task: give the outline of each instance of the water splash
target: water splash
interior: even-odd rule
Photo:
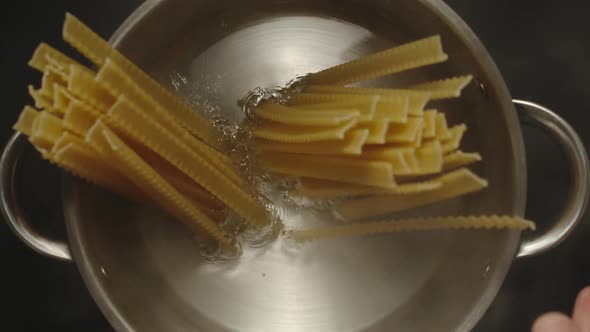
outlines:
[[[209,77],[202,77],[192,80],[179,73],[175,73],[169,78],[177,94],[181,95],[192,108],[199,111],[208,118],[219,135],[218,143],[224,153],[229,156],[250,191],[257,194],[255,198],[268,210],[269,224],[256,229],[228,208],[224,212],[225,219],[219,225],[233,240],[231,247],[223,247],[209,241],[199,239],[201,256],[207,261],[213,263],[224,263],[237,259],[242,253],[243,247],[261,248],[276,240],[279,236],[289,234],[282,222],[287,216],[287,211],[294,209],[299,205],[287,194],[295,189],[296,183],[294,179],[267,173],[257,162],[253,132],[257,121],[253,110],[261,103],[268,100],[279,103],[286,103],[294,93],[301,92],[305,84],[305,76],[298,77],[283,86],[265,89],[258,87],[247,93],[238,103],[247,120],[240,124],[233,123],[223,113],[221,98],[221,76]]]
[[[301,92],[307,83],[307,75],[299,76],[292,80],[287,82],[285,86],[278,86],[270,88],[265,88],[257,87],[249,92],[237,102],[248,119],[255,119],[254,110],[258,105],[264,101],[270,101],[281,104],[287,103],[293,95]]]
[[[200,245],[199,252],[201,256],[206,262],[213,263],[225,263],[233,261],[237,259],[241,256],[242,252],[241,244],[237,241],[233,241],[230,246],[222,246],[217,243],[213,243],[206,241],[198,240]]]

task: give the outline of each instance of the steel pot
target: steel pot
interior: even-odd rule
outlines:
[[[513,101],[491,57],[467,25],[440,0],[312,0],[212,0],[184,1],[162,0],[143,3],[112,36],[111,43],[166,85],[176,71],[188,77],[233,119],[242,117],[236,101],[250,89],[283,84],[298,75],[320,69],[378,50],[432,34],[440,34],[450,59],[447,63],[380,80],[379,85],[471,73],[477,78],[461,99],[441,102],[439,107],[447,111],[451,122],[458,119],[469,124],[466,149],[480,151],[485,161],[475,171],[490,180],[491,186],[483,192],[419,210],[419,214],[502,214],[523,215],[526,197],[526,169],[522,135],[515,102],[523,119],[547,130],[564,147],[572,173],[571,193],[560,218],[545,232],[523,242],[518,231],[433,232],[318,242],[299,248],[280,240],[264,248],[246,248],[241,259],[225,264],[204,263],[194,239],[166,215],[125,201],[68,176],[64,177],[63,201],[69,240],[65,243],[48,240],[30,228],[15,196],[14,172],[26,141],[16,133],[6,146],[0,165],[2,209],[11,228],[31,247],[47,256],[75,261],[95,301],[117,331],[383,331],[465,331],[473,327],[494,298],[514,258],[537,254],[558,244],[572,231],[585,209],[588,196],[588,160],[581,141],[570,126],[550,110],[526,101]],[[286,219],[311,219],[302,212],[289,212]]]

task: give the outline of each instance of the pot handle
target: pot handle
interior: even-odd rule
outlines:
[[[72,260],[70,251],[67,243],[63,241],[58,241],[47,238],[37,232],[27,221],[19,203],[17,199],[16,191],[15,174],[24,151],[28,143],[25,136],[17,131],[8,141],[0,158],[0,207],[6,221],[12,230],[23,242],[36,251],[44,255],[61,260],[70,261]]]
[[[559,143],[566,155],[570,166],[571,186],[566,205],[557,221],[547,232],[533,238],[522,241],[516,257],[523,257],[532,256],[548,250],[556,246],[570,234],[581,219],[586,208],[590,192],[588,182],[589,165],[587,153],[581,140],[572,127],[563,119],[555,113],[544,107],[528,101],[518,100],[512,100],[517,107],[520,118],[522,122],[544,129]]]

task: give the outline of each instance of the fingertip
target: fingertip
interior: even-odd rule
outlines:
[[[578,306],[589,309],[590,311],[590,286],[586,287],[580,291],[576,299],[576,303],[575,306],[578,307]]]
[[[532,328],[532,332],[576,332],[577,330],[571,318],[561,313],[554,312],[544,314],[537,319],[534,323]]]
[[[590,331],[590,287],[587,287],[581,290],[576,299],[576,300],[572,317],[574,321],[577,325],[582,331]]]

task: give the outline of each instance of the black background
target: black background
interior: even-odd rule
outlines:
[[[590,5],[589,1],[477,0],[448,0],[448,4],[468,23],[486,46],[498,65],[513,96],[538,102],[560,114],[576,129],[586,145],[590,147],[590,134],[588,130],[590,86]],[[4,226],[0,224],[0,279],[2,311],[1,330],[30,331],[107,331],[111,330],[92,301],[73,264],[55,261],[38,255],[24,245]],[[11,133],[11,127],[23,106],[30,101],[25,88],[31,82],[38,82],[40,76],[27,67],[26,63],[38,42],[45,41],[61,49],[68,49],[61,40],[60,32],[65,10],[72,12],[104,37],[108,37],[141,0],[67,1],[38,1],[6,2],[1,11],[2,32],[0,62],[1,78],[0,142],[6,142]],[[576,294],[583,286],[590,285],[590,221],[587,215],[571,237],[559,247],[538,257],[516,260],[502,289],[491,308],[475,330],[480,331],[527,331],[536,316],[550,310],[570,312]],[[548,224],[556,217],[567,193],[569,177],[565,159],[556,145],[538,129],[524,127],[529,176],[527,217],[537,220],[541,226]],[[23,174],[37,173],[22,178],[22,196],[26,195],[32,216],[44,231],[56,237],[65,236],[60,214],[54,207],[59,205],[59,171],[31,164],[23,170]]]

